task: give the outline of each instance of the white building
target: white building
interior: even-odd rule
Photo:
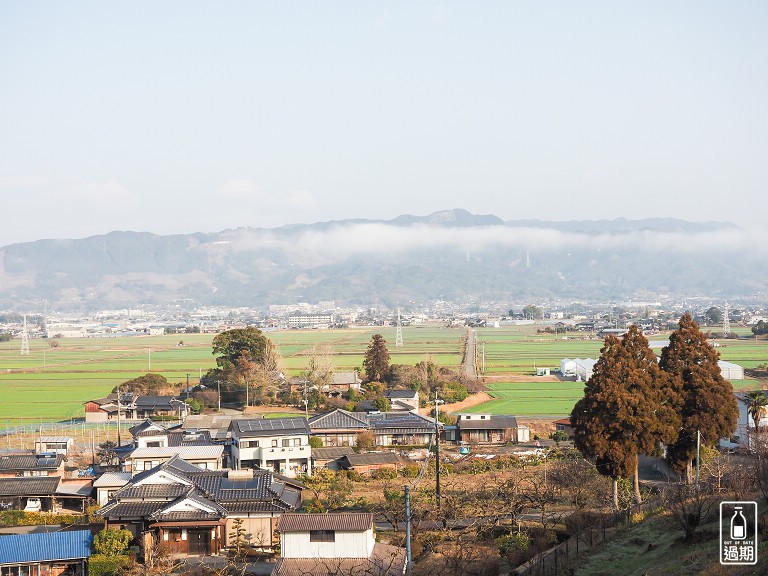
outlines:
[[[293,478],[300,472],[311,473],[311,448],[309,444],[310,429],[306,419],[299,417],[293,418],[272,418],[237,420],[231,421],[230,430],[232,441],[231,450],[235,468],[247,468],[256,467],[268,469]]]
[[[722,377],[727,380],[744,380],[744,368],[734,363],[723,361],[722,360],[717,362],[721,372]]]
[[[281,545],[281,557],[276,564],[271,576],[284,576],[298,574],[318,574],[384,576],[400,576],[405,573],[406,566],[405,549],[375,542],[373,513],[341,513],[307,514],[286,513],[281,516],[277,524]]]
[[[301,314],[299,315],[290,315],[288,319],[288,324],[289,328],[319,327],[324,326],[331,326],[334,322],[334,314]]]

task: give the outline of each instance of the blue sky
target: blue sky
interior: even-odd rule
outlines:
[[[725,220],[747,227],[759,225],[766,214],[768,170],[768,5],[764,2],[141,2],[32,2],[10,0],[0,3],[0,188],[3,216],[0,245],[51,237],[77,238],[119,229],[164,233],[207,232],[242,226],[267,227],[344,218],[386,218],[459,207],[508,219],[570,220],[575,219],[675,217],[696,221]]]

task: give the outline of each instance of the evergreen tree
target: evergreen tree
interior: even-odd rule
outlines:
[[[639,454],[654,455],[659,453],[661,444],[675,441],[679,425],[674,390],[665,374],[661,371],[647,340],[636,326],[632,326],[620,341],[614,336],[608,337],[585,389],[585,396],[575,407],[572,415],[575,431],[575,442],[578,449],[588,458],[594,458],[600,473],[612,477],[614,486],[614,504],[618,507],[616,482],[619,477],[634,476],[636,501],[641,502],[637,465]]]
[[[661,454],[661,445],[676,441],[681,419],[677,412],[680,405],[680,399],[677,388],[669,376],[661,371],[655,355],[649,345],[648,341],[637,326],[632,325],[621,341],[622,362],[613,376],[618,379],[626,394],[626,408],[624,418],[620,425],[624,427],[628,438],[632,438],[636,444],[638,454],[653,456]],[[637,465],[634,472],[634,485],[636,501],[641,502]]]
[[[731,383],[722,377],[718,364],[719,354],[709,343],[690,314],[686,313],[680,320],[678,329],[671,334],[669,346],[662,349],[660,367],[671,376],[681,395],[680,413],[681,425],[678,439],[667,447],[667,458],[671,466],[677,470],[686,472],[686,479],[690,482],[692,461],[695,456],[698,430],[703,444],[714,447],[721,438],[730,436],[737,429],[738,407]]]
[[[613,506],[618,509],[618,479],[628,477],[635,470],[637,463],[637,448],[635,439],[627,435],[622,422],[626,415],[627,403],[626,391],[614,375],[620,368],[623,354],[620,342],[615,336],[609,335],[606,339],[599,358],[594,367],[593,374],[586,384],[584,396],[575,406],[570,417],[574,428],[574,442],[576,447],[586,458],[594,460],[599,474],[612,478]]]
[[[390,367],[390,357],[386,342],[381,334],[373,335],[366,351],[363,363],[368,381],[380,381],[388,374]]]

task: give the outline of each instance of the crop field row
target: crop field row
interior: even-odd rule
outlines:
[[[145,337],[89,339],[60,339],[54,348],[51,340],[30,340],[30,355],[20,356],[18,340],[0,345],[0,422],[21,417],[33,420],[67,419],[82,415],[83,401],[105,395],[116,385],[149,372],[160,373],[172,382],[185,382],[188,375],[192,385],[196,384],[199,376],[216,365],[210,348],[213,335],[182,334]],[[490,385],[490,391],[495,399],[472,410],[481,412],[567,415],[583,389],[583,383],[535,381],[535,367],[558,368],[561,358],[598,357],[603,342],[580,333],[564,335],[536,333],[537,326],[507,326],[500,328],[476,328],[479,360],[484,356],[485,375],[530,375],[532,381]],[[392,363],[411,365],[428,359],[442,366],[458,368],[462,358],[465,329],[432,325],[403,327],[404,348],[395,348],[395,327],[372,327],[337,330],[299,330],[266,332],[267,336],[276,344],[283,358],[283,366],[287,376],[293,376],[305,369],[313,348],[326,345],[338,370],[362,368],[363,355],[372,335],[380,332],[388,342]],[[718,349],[722,358],[749,368],[768,361],[768,341],[744,338],[737,340],[721,340]],[[758,386],[755,380],[733,382],[735,389],[750,389]],[[665,341],[668,335],[657,335],[650,340]]]

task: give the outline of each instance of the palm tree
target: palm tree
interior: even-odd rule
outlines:
[[[763,410],[768,406],[768,396],[766,395],[766,391],[759,389],[748,392],[745,397],[747,405],[747,410],[754,422],[756,431],[758,431]]]

